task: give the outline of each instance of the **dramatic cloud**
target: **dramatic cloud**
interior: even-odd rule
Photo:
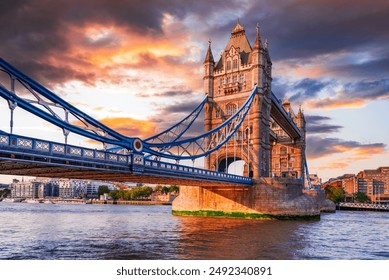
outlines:
[[[143,139],[151,136],[155,134],[156,130],[156,124],[150,121],[138,120],[130,118],[107,118],[99,120],[104,124],[118,132],[124,135],[132,137],[138,137]]]
[[[336,125],[332,125],[324,123],[325,122],[331,120],[331,118],[329,117],[323,116],[305,115],[307,133],[310,134],[316,134],[321,133],[325,134],[337,132],[342,128],[342,126]]]
[[[350,152],[359,159],[357,160],[369,158],[375,154],[379,154],[385,151],[386,144],[382,143],[365,144],[355,141],[347,141],[336,138],[322,138],[314,136],[307,138],[307,151],[306,149],[308,159],[312,159],[312,160],[324,157],[330,157],[335,154],[349,152]]]
[[[356,83],[350,83],[343,85],[343,89],[339,91],[335,97],[327,97],[318,99],[310,100],[306,101],[306,106],[309,108],[332,109],[337,108],[356,108],[363,107],[367,102],[375,100],[380,100],[389,99],[389,80],[385,80],[373,81],[360,81]]]
[[[327,53],[348,49],[353,49],[357,46],[363,45],[367,46],[373,43],[385,45],[389,37],[385,27],[389,25],[389,6],[388,2],[384,0],[364,1],[360,0],[354,1],[351,7],[350,2],[345,0],[327,0],[311,1],[297,0],[295,1],[273,1],[269,3],[266,1],[256,1],[254,5],[248,11],[246,16],[253,21],[258,21],[258,12],[262,12],[260,20],[262,25],[265,27],[263,33],[270,41],[273,56],[277,59],[286,58],[304,58]]]

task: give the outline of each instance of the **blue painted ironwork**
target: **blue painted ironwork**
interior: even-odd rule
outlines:
[[[10,79],[10,88],[0,84],[0,96],[7,100],[11,113],[11,135],[0,131],[0,146],[4,149],[14,149],[21,155],[26,151],[32,154],[43,154],[49,158],[77,158],[83,164],[94,163],[100,160],[110,162],[107,167],[114,162],[116,168],[127,169],[134,174],[163,174],[164,176],[177,177],[180,172],[189,172],[188,176],[208,180],[229,180],[241,184],[251,184],[251,178],[222,173],[148,159],[146,155],[152,155],[159,159],[161,158],[177,160],[195,159],[206,156],[224,146],[240,128],[251,108],[254,98],[257,93],[257,86],[252,92],[240,109],[233,114],[230,118],[216,128],[198,136],[186,136],[186,133],[198,117],[207,102],[207,97],[194,109],[190,115],[168,129],[143,141],[139,139],[122,135],[89,116],[59,97],[0,58],[0,70],[8,74]],[[104,143],[111,144],[125,150],[124,155],[113,151],[118,148],[107,151],[98,151],[74,146],[65,144],[56,143],[27,137],[12,135],[12,117],[13,111],[17,106],[63,129],[65,137],[72,132]],[[275,114],[280,115],[281,120],[295,137],[302,137],[301,132],[283,107],[280,100],[271,92],[272,105],[276,108]],[[17,82],[32,95],[33,99],[28,99],[16,92],[15,82]],[[69,122],[69,116],[74,117],[79,124]],[[57,114],[58,109],[63,110],[64,118]]]
[[[301,131],[300,130],[296,125],[294,121],[292,120],[291,116],[287,113],[282,105],[282,103],[276,96],[273,92],[271,92],[271,96],[272,104],[274,104],[282,115],[288,122],[288,123],[292,128],[294,133],[300,138],[302,137]],[[274,120],[282,127],[281,125],[280,120],[276,119]],[[287,130],[286,133],[288,133],[289,134]],[[293,138],[291,134],[290,136]]]
[[[192,125],[202,111],[204,106],[208,99],[207,95],[202,102],[186,117],[182,120],[176,124],[160,133],[144,140],[146,142],[150,144],[153,143],[170,143],[176,141],[182,137],[185,133]]]
[[[158,157],[179,160],[191,159],[191,160],[209,155],[211,153],[217,150],[230,140],[233,135],[238,131],[250,109],[255,96],[257,93],[257,87],[256,85],[252,92],[241,108],[237,111],[227,120],[217,127],[199,136],[193,137],[186,139],[164,143],[144,143],[144,150],[149,153]]]
[[[253,182],[251,178],[218,172],[197,168],[171,163],[162,162],[144,158],[143,154],[135,153],[131,153],[128,155],[123,155],[91,149],[28,137],[10,134],[0,130],[0,158],[3,153],[8,152],[10,156],[5,159],[8,161],[13,161],[37,163],[68,168],[74,167],[101,170],[109,172],[118,172],[132,174],[139,174],[146,176],[160,176],[170,178],[182,178],[212,182],[223,182],[250,186]],[[20,158],[15,158],[16,154]]]
[[[59,127],[63,129],[65,136],[70,131],[83,136],[102,142],[121,146],[132,150],[134,149],[139,150],[143,145],[140,139],[127,137],[115,131],[98,121],[84,113],[61,98],[26,75],[15,68],[4,60],[0,58],[0,70],[6,73],[10,76],[11,84],[10,90],[0,84],[0,96],[12,103]],[[16,80],[37,100],[31,100],[18,96],[14,84]],[[75,117],[83,126],[78,126],[69,122],[68,115],[70,114]],[[54,108],[58,108],[64,111],[65,116],[63,119],[56,113]],[[46,111],[42,110],[39,106],[43,107]]]

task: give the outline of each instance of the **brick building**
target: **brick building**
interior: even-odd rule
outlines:
[[[346,174],[342,176],[335,178],[331,179],[327,182],[322,185],[322,189],[328,186],[341,187],[345,190],[345,196],[351,197],[358,192],[364,193],[373,201],[389,201],[389,167],[380,167],[374,170],[366,170],[360,171],[357,175],[351,174]]]

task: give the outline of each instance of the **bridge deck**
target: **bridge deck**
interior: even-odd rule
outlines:
[[[217,172],[176,164],[145,159],[142,155],[137,154],[123,155],[58,143],[20,136],[7,134],[0,131],[0,173],[11,175],[81,179],[98,180],[120,182],[133,182],[157,184],[170,184],[204,186],[216,186],[227,185],[248,186],[252,185],[252,178]]]

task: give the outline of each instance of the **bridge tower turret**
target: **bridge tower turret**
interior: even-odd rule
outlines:
[[[211,39],[207,42],[209,43],[207,53],[205,59],[203,63],[204,69],[204,74],[203,78],[204,82],[204,89],[205,95],[208,95],[208,100],[204,107],[205,116],[204,123],[205,130],[206,132],[212,129],[212,119],[214,90],[214,71],[215,63],[211,49]],[[210,169],[209,161],[205,159],[205,168]]]
[[[306,121],[301,106],[299,108],[296,121],[298,127],[302,133],[302,138],[297,141],[298,149],[300,149],[300,160],[299,169],[301,176],[302,179],[305,180],[305,172],[306,152],[305,154],[306,146]]]
[[[203,76],[204,84],[204,91],[211,99],[213,98],[214,86],[214,69],[215,63],[211,49],[211,42],[209,39],[208,44],[209,42],[207,53],[205,59],[203,63],[204,67],[204,78]]]

